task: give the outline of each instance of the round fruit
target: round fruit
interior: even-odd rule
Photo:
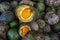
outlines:
[[[48,12],[47,13],[45,16],[45,19],[47,23],[53,25],[57,23],[58,21],[59,23],[59,19],[58,15],[57,15],[52,11]]]
[[[39,3],[41,2],[37,3],[37,9],[40,11],[44,11],[45,9],[45,7],[44,3]]]
[[[7,11],[11,9],[10,6],[11,5],[7,2],[3,2],[1,3],[0,4],[0,11],[3,12]]]
[[[14,15],[11,11],[7,11],[3,13],[2,13],[0,17],[0,22],[7,24],[8,23],[12,21],[13,19],[14,21]]]
[[[7,36],[6,32],[7,33],[9,26],[3,23],[0,23],[0,36],[6,40],[7,38],[6,34]]]
[[[31,6],[26,5],[22,5],[18,7],[16,11],[16,13],[18,17],[21,22],[29,22],[34,21],[39,17],[38,10],[31,7]]]
[[[37,23],[35,22],[31,22],[33,23],[30,23],[31,30],[38,31],[39,29],[39,27]]]
[[[51,29],[50,25],[46,24],[45,28],[44,26],[44,31],[46,32],[50,32],[51,30]]]
[[[18,26],[18,22],[19,21],[15,20],[9,23],[9,24],[11,28],[17,27]]]
[[[24,25],[19,28],[19,32],[20,36],[25,37],[30,30],[31,32],[31,29],[29,25]]]
[[[45,21],[41,19],[39,19],[36,21],[40,28],[44,28],[45,26]]]
[[[18,33],[16,29],[9,29],[8,34],[8,36],[9,40],[18,40],[19,38],[19,37]]]

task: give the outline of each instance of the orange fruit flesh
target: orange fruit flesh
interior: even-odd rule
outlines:
[[[25,19],[29,18],[31,15],[31,9],[29,8],[25,8],[27,9],[24,9],[22,13],[22,17]]]
[[[28,27],[24,27],[22,30],[22,35],[24,36],[30,31]]]

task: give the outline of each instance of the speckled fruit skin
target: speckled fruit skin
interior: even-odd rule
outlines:
[[[4,2],[0,3],[0,11],[3,12],[10,10],[11,10],[10,4],[7,2]]]
[[[9,40],[18,40],[19,38],[19,37],[18,33],[16,29],[9,29],[8,34],[8,36]]]
[[[43,1],[39,1],[36,6],[37,6],[37,8],[40,12],[45,10],[45,3],[44,5]]]
[[[49,6],[59,6],[60,4],[60,0],[45,0],[46,4]]]
[[[48,32],[46,33],[51,32],[51,26],[49,24],[45,24],[47,25],[44,27],[44,32]]]
[[[2,13],[0,17],[0,22],[7,24],[8,23],[12,21],[13,19],[14,21],[14,15],[11,11],[7,11],[7,12]]]
[[[50,11],[46,13],[45,18],[46,22],[51,25],[53,25],[59,22],[59,19],[58,15],[56,15],[54,11]]]
[[[36,21],[39,27],[43,29],[44,28],[46,23],[45,22],[44,20],[40,19],[39,19]]]
[[[0,23],[0,36],[4,39],[6,40],[7,38],[6,34],[7,36],[6,32],[7,33],[9,26],[3,23]]]

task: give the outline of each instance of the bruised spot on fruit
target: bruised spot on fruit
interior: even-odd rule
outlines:
[[[29,26],[27,25],[25,25],[21,27],[19,31],[20,31],[20,35],[23,37],[27,35],[27,33],[31,30]]]

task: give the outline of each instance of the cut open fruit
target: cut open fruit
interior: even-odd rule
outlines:
[[[26,25],[22,26],[19,30],[19,32],[20,36],[25,37],[27,34],[31,29],[28,25]]]
[[[26,5],[22,5],[18,7],[17,11],[17,15],[20,21],[25,22],[31,22],[33,20],[34,16],[34,12],[32,8],[30,6]]]

